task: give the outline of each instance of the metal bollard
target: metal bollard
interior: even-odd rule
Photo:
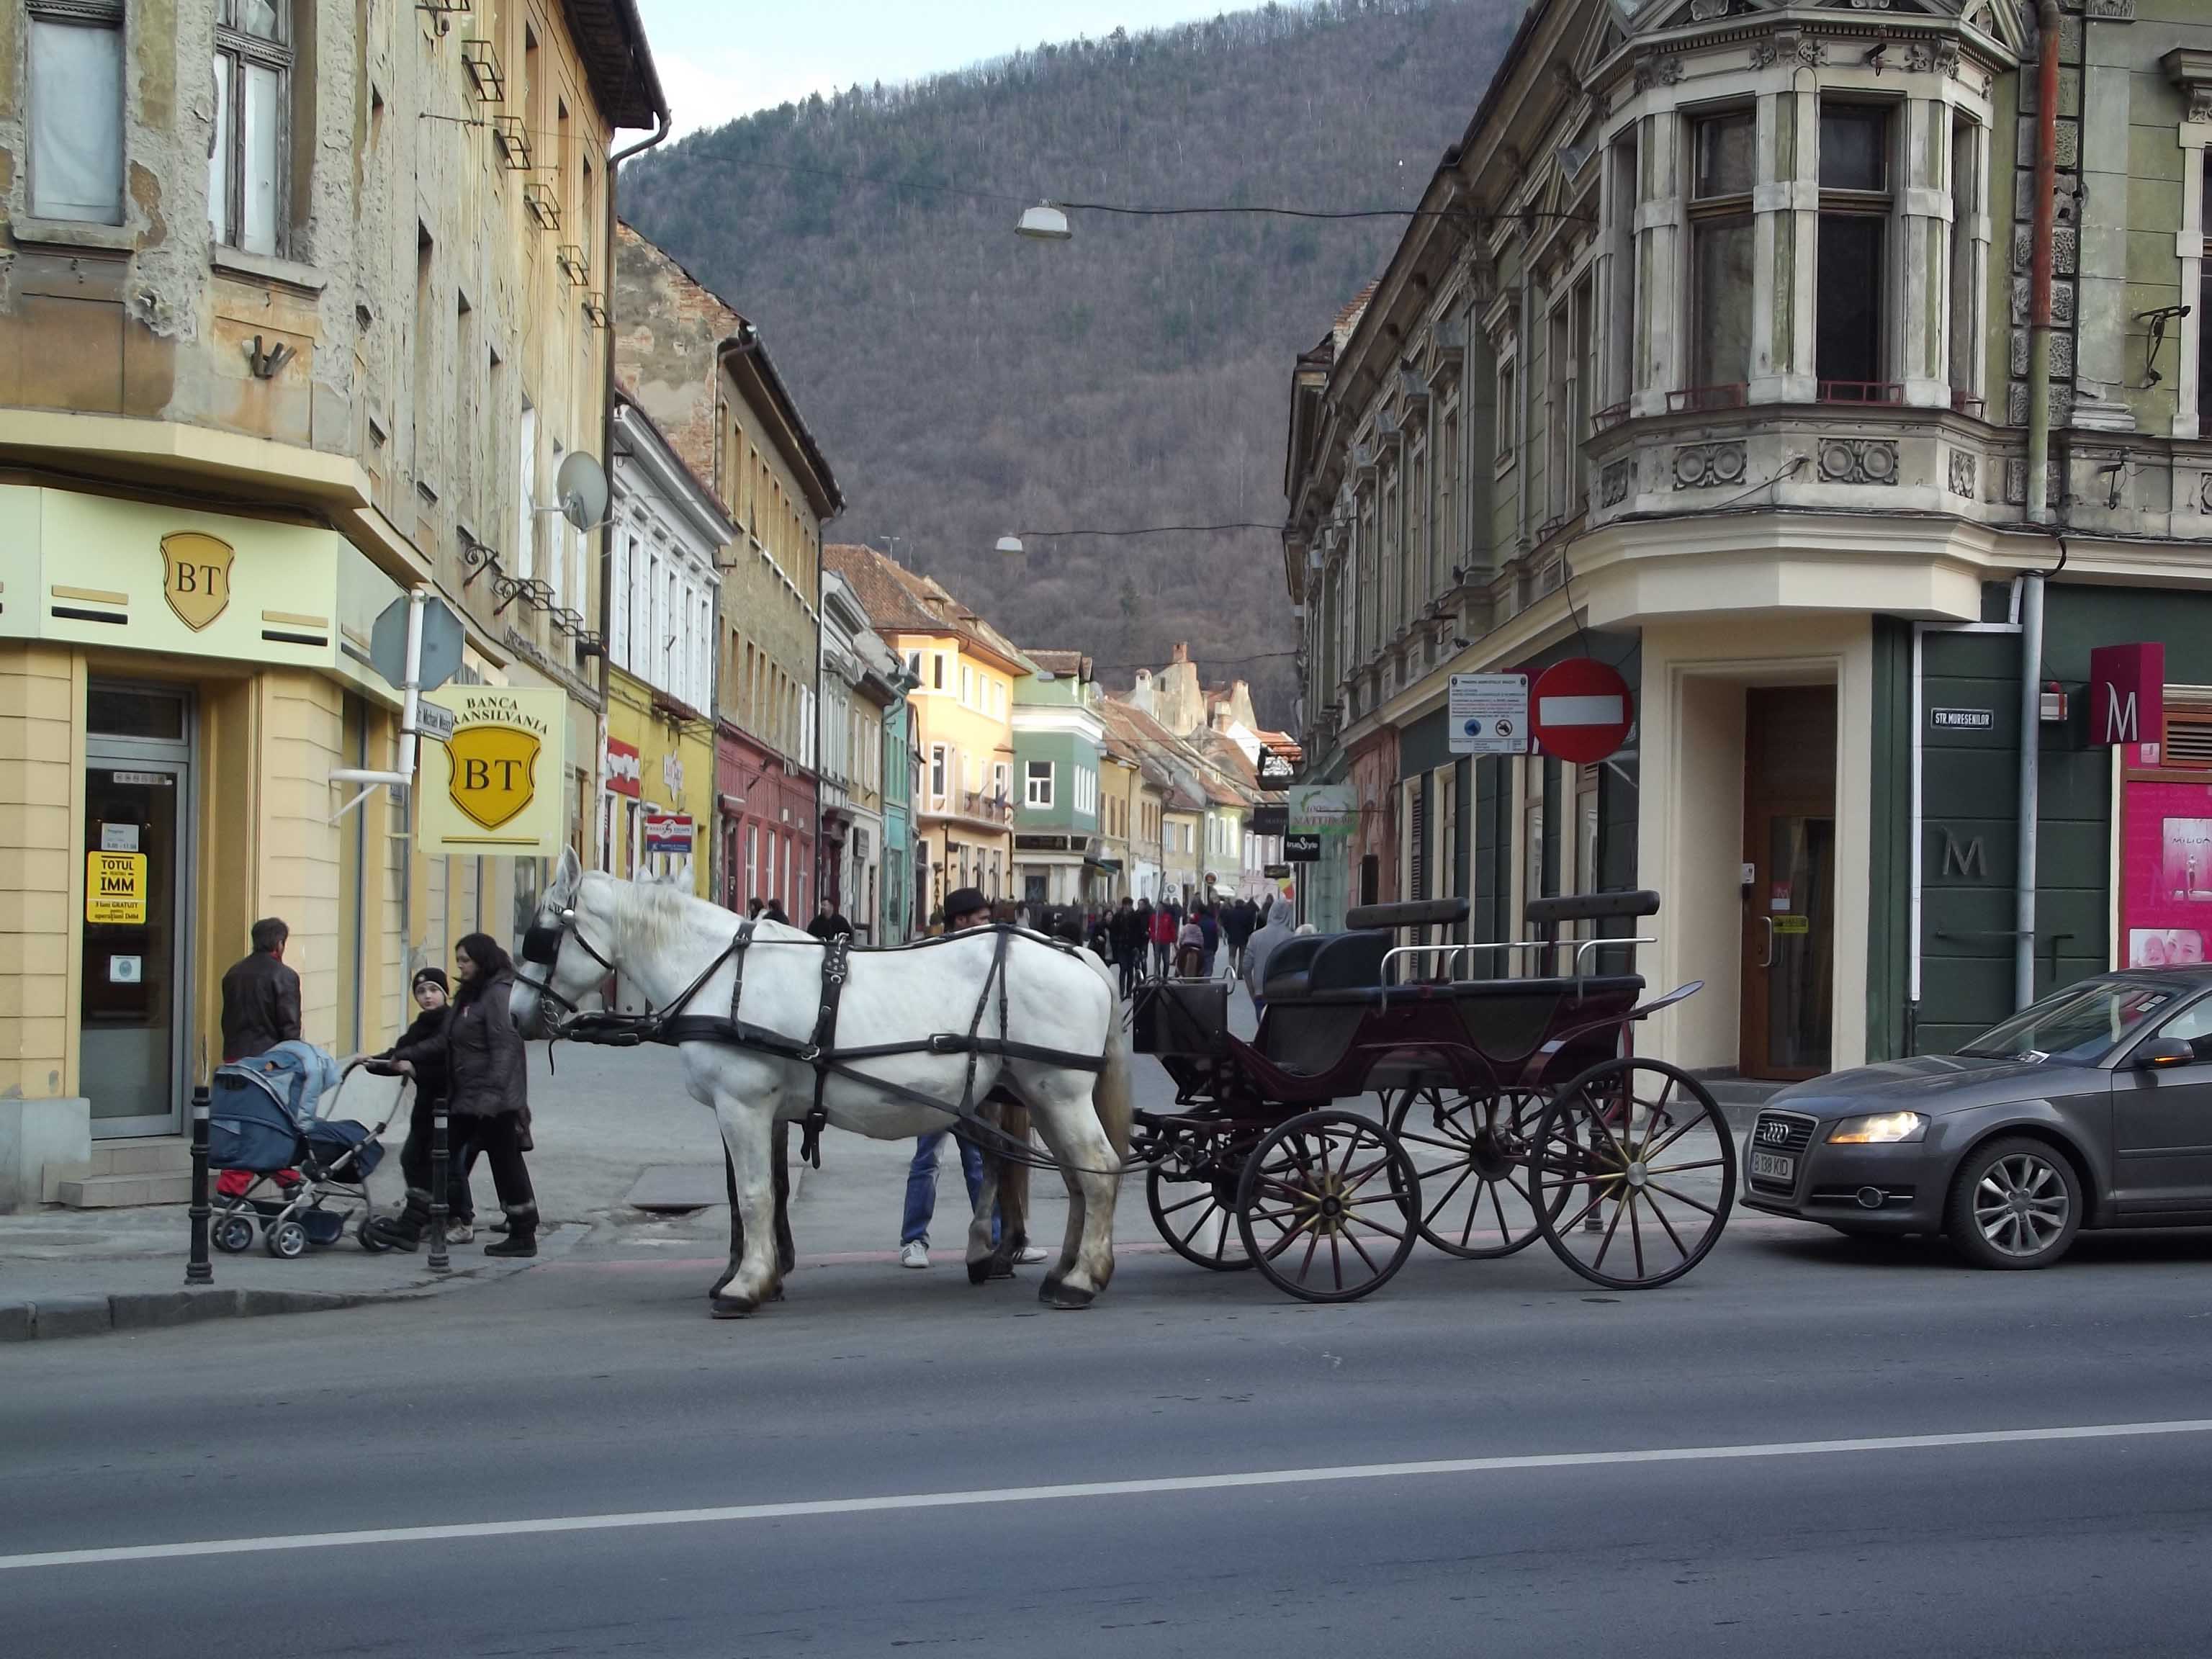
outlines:
[[[188,1285],[212,1283],[210,1249],[210,1202],[209,1170],[210,1119],[210,1089],[206,1084],[195,1086],[191,1096],[190,1242],[185,1281]]]
[[[434,1273],[450,1270],[447,1237],[449,1155],[448,1115],[446,1103],[441,1099],[434,1108],[430,1186],[428,1268]]]

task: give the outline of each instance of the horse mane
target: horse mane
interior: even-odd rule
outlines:
[[[625,953],[661,953],[677,951],[696,938],[695,927],[705,921],[708,912],[733,935],[741,917],[677,885],[629,880],[605,872],[592,872],[605,875],[612,890],[613,921]],[[756,930],[761,936],[810,939],[803,929],[756,920]]]

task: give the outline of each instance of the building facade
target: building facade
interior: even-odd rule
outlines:
[[[722,556],[738,532],[708,486],[692,472],[637,404],[618,392],[615,415],[605,643],[609,684],[603,726],[597,845],[599,867],[624,877],[675,883],[703,897],[713,896],[712,833],[714,818],[714,648]]]
[[[916,683],[901,662],[892,685],[896,695],[885,706],[882,714],[884,848],[878,936],[886,945],[902,944],[918,936],[917,902],[919,898],[913,805],[918,793],[922,760],[908,697]]]
[[[833,568],[823,573],[823,691],[822,720],[823,855],[822,896],[850,921],[862,943],[877,943],[882,937],[884,844],[885,710],[902,700],[903,664],[872,629],[852,586]]]
[[[1285,575],[1302,617],[1305,781],[1340,793],[1345,897],[1466,896],[1477,939],[1518,938],[1530,896],[1636,884],[1663,894],[1645,976],[1707,988],[1655,1024],[1653,1050],[1692,1066],[1784,1079],[1954,1042],[2037,992],[2193,928],[2135,927],[2122,849],[2131,784],[2158,785],[2189,750],[2186,688],[2211,672],[2197,618],[2212,598],[2212,451],[2203,443],[2201,308],[2212,19],[2186,0],[2068,0],[2054,40],[2038,40],[2033,7],[1935,0],[1916,7],[1541,0],[1529,9],[1500,70],[1380,280],[1292,369]],[[1443,708],[1453,672],[1540,671],[1567,658],[1597,658],[1626,683],[1632,733],[1604,762],[1454,754]],[[2165,642],[2169,728],[2118,753],[2084,723],[2091,646]],[[2055,159],[2050,380],[2032,386],[2036,152],[2046,131]],[[2023,728],[2042,758],[2039,793],[2024,799],[2016,784]],[[2038,57],[2057,55],[2058,104],[2041,107]],[[2016,942],[2010,920],[2024,901],[2037,927]]]
[[[751,323],[626,224],[617,228],[615,359],[623,382],[694,471],[708,480],[738,533],[723,559],[716,669],[715,891],[729,908],[771,899],[802,922],[815,905],[819,803],[816,760],[822,526],[843,507],[835,477]]]
[[[1103,790],[1104,726],[1096,709],[1090,659],[1077,651],[1032,650],[1024,653],[1039,671],[1014,682],[1012,717],[1017,798],[1015,822],[1013,895],[1034,911],[1044,905],[1086,907],[1110,901],[1120,870],[1104,847]]]
[[[560,687],[569,697],[564,741],[536,787],[562,792],[569,844],[586,846],[598,756],[599,538],[543,511],[564,453],[605,453],[605,267],[615,129],[665,125],[665,106],[632,9],[605,0],[508,4],[451,31],[414,10],[295,0],[153,9],[93,1],[0,11],[0,118],[10,275],[0,308],[0,453],[9,467],[0,563],[0,855],[8,950],[0,975],[0,1096],[74,1103],[89,1139],[176,1133],[189,1085],[221,1059],[216,983],[262,915],[289,921],[308,1039],[345,1052],[376,1045],[404,1022],[407,973],[479,927],[507,938],[536,862],[416,855],[414,807],[331,776],[394,767],[398,694],[366,666],[373,620],[407,588],[433,590],[466,624],[462,681]],[[498,134],[528,128],[553,137],[510,151]],[[73,1201],[102,1202],[87,1177]]]
[[[927,898],[924,916],[940,907],[947,890],[973,885],[994,901],[1019,896],[1012,890],[1014,798],[1013,687],[1035,667],[1011,641],[930,578],[904,568],[872,548],[838,544],[829,551],[830,564],[854,585],[876,630],[899,656],[915,685],[907,700],[924,762],[914,805],[915,866]]]

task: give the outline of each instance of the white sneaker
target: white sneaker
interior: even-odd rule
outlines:
[[[1020,1264],[1035,1264],[1046,1260],[1049,1253],[1046,1249],[1032,1245],[1024,1247],[1015,1259]]]
[[[927,1269],[931,1264],[927,1243],[921,1240],[914,1240],[902,1244],[900,1254],[900,1264],[902,1267],[913,1269]]]
[[[463,1244],[473,1242],[474,1231],[471,1224],[449,1221],[447,1225],[446,1240],[448,1244]]]

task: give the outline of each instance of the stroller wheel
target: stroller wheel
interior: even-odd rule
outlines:
[[[216,1218],[211,1231],[211,1240],[216,1248],[227,1253],[241,1253],[250,1249],[253,1240],[254,1228],[252,1220],[241,1214],[226,1213]]]
[[[307,1231],[299,1221],[289,1218],[275,1224],[264,1231],[264,1246],[272,1256],[284,1260],[295,1260],[304,1255],[308,1243]]]
[[[386,1253],[391,1247],[377,1232],[375,1227],[376,1217],[373,1214],[364,1214],[356,1229],[356,1236],[362,1249],[372,1254]]]

